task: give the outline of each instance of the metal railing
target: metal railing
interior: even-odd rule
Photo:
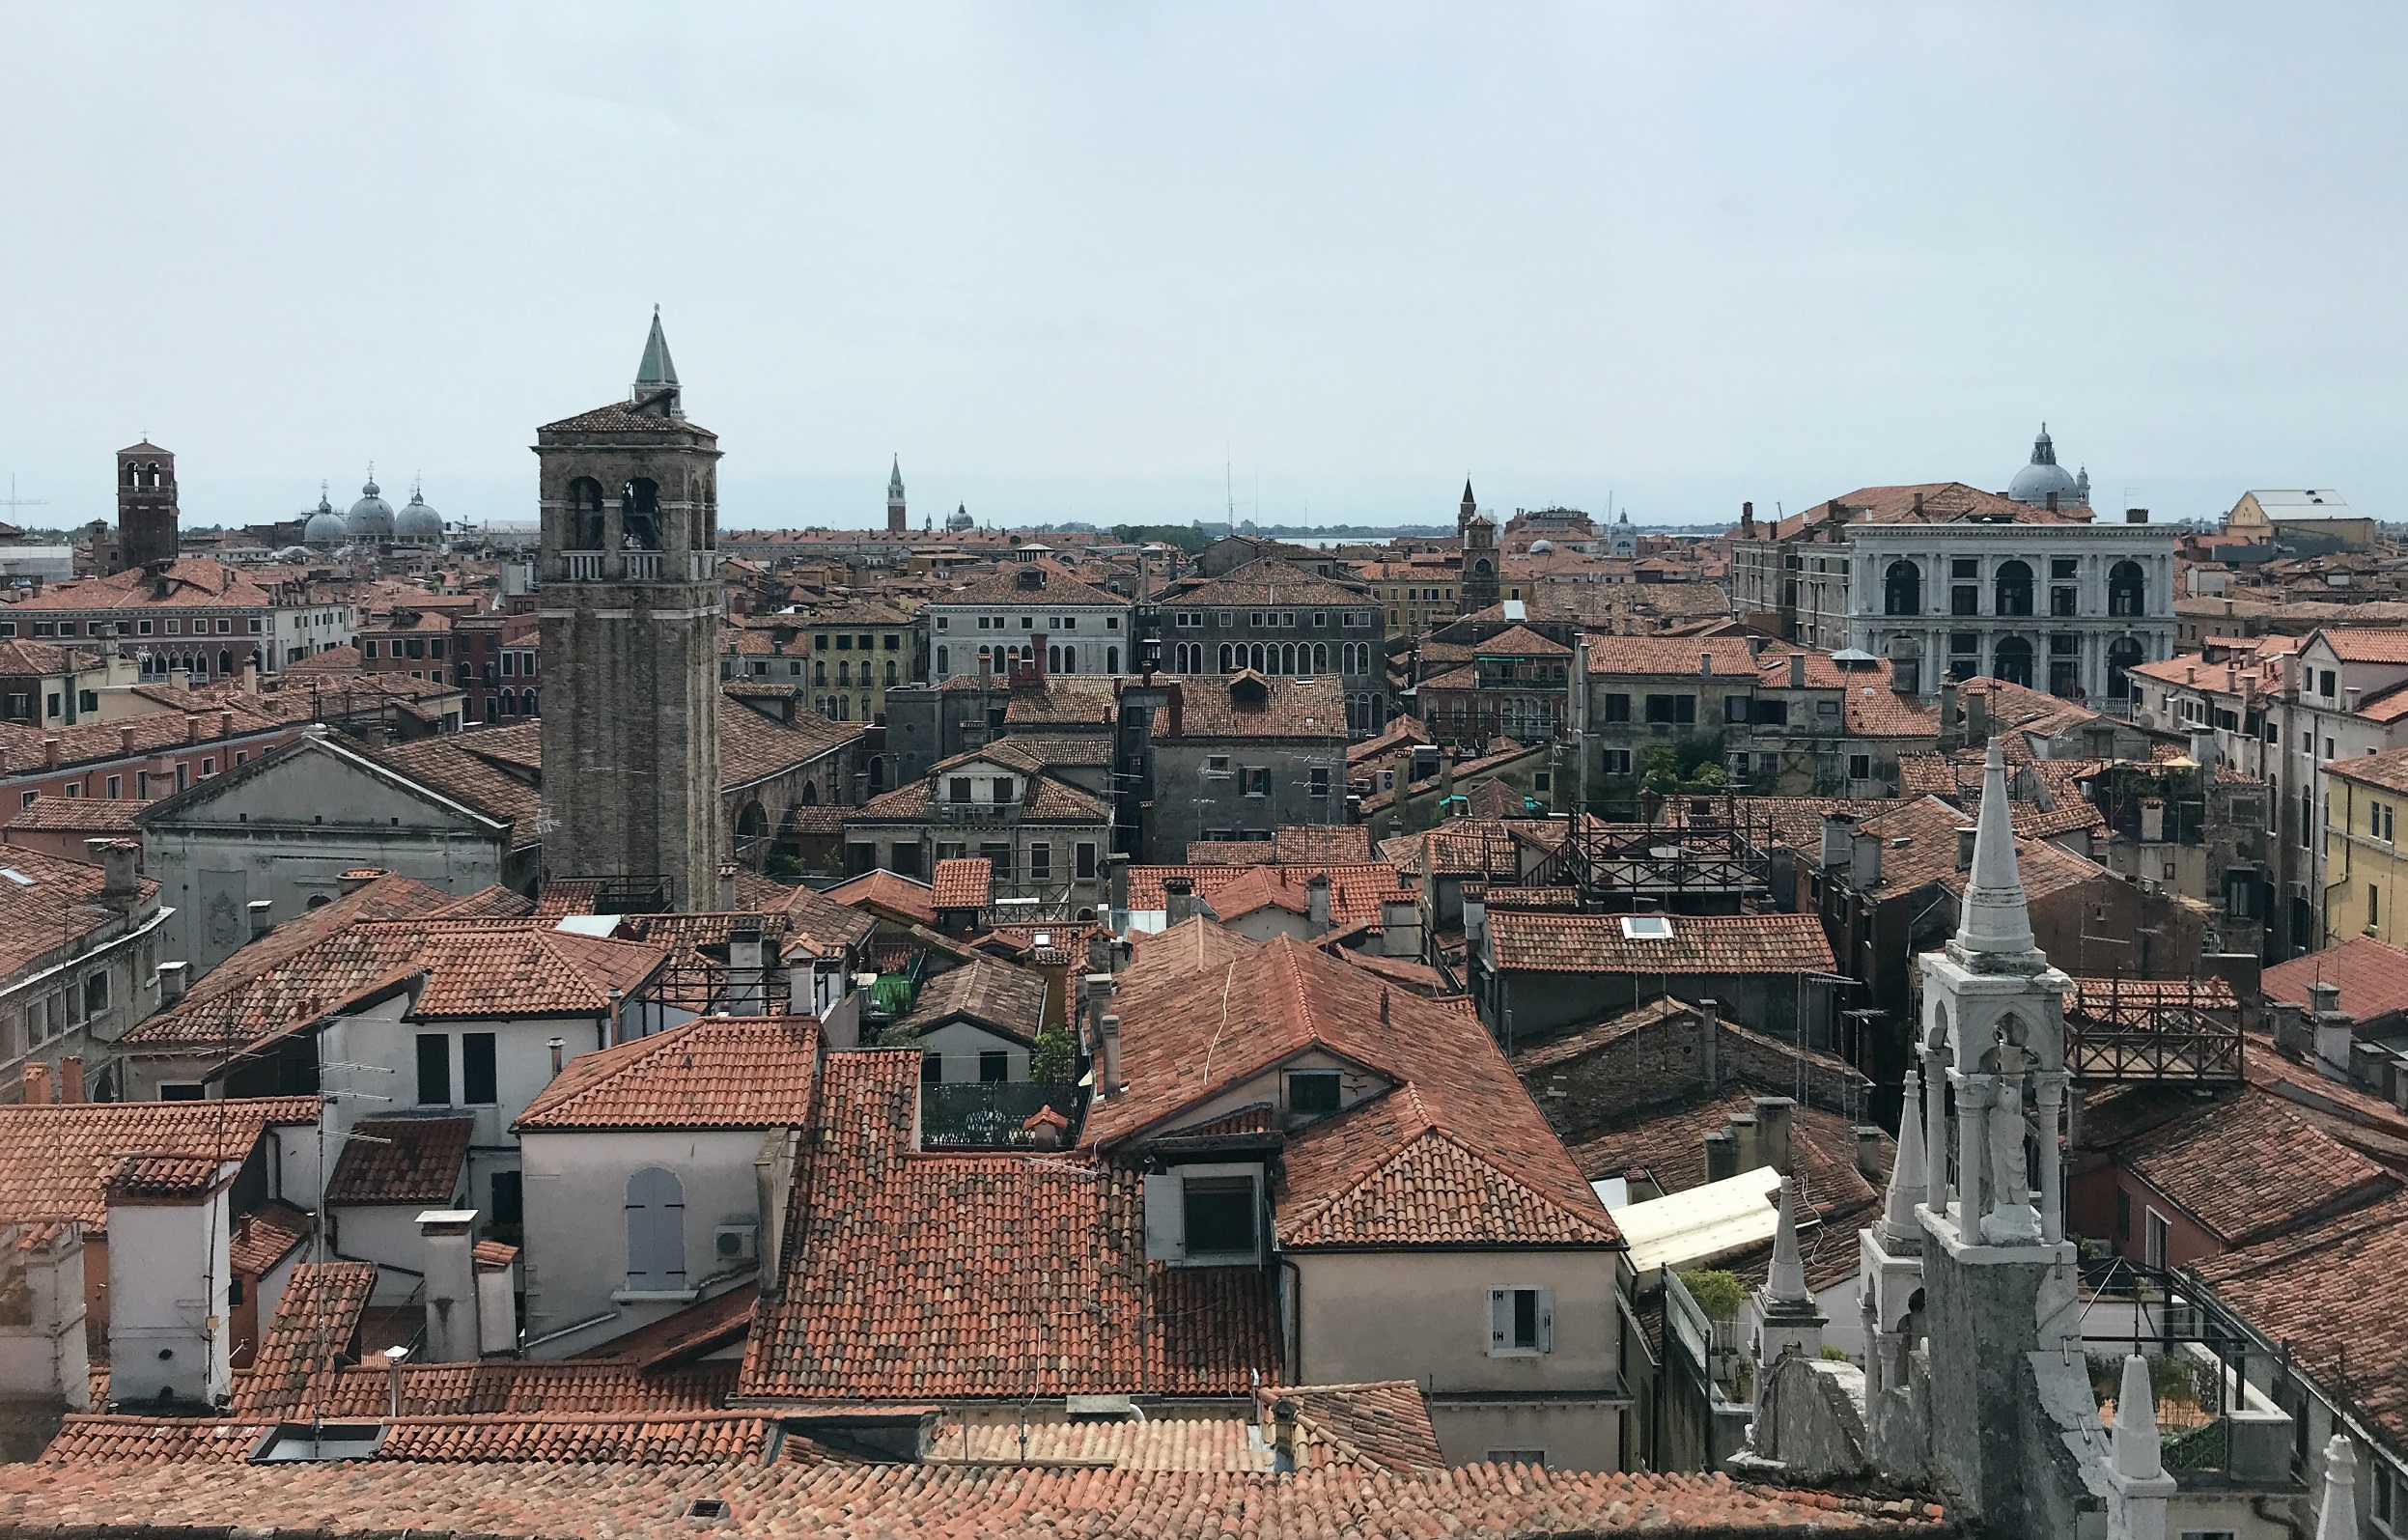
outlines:
[[[1050,1107],[1069,1122],[1058,1140],[1064,1148],[1076,1142],[1083,1123],[1087,1093],[1076,1086],[1016,1082],[986,1083],[923,1083],[921,1099],[922,1145],[927,1148],[966,1149],[1028,1148],[1034,1141],[1022,1126],[1042,1108]]]

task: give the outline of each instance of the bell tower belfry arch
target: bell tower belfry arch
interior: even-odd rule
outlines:
[[[539,604],[545,675],[542,700],[544,866],[548,878],[658,879],[674,907],[712,909],[717,903],[719,862],[724,854],[717,742],[718,635],[724,605],[716,566],[716,435],[687,420],[658,311],[629,398],[546,426],[537,433],[542,523]]]

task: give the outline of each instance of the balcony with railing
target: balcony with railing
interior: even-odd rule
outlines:
[[[666,557],[662,551],[631,549],[619,552],[623,580],[648,582],[660,580]]]
[[[604,552],[597,550],[566,550],[558,553],[554,569],[557,580],[571,582],[596,582],[602,580]]]
[[[1059,1133],[1055,1147],[1074,1146],[1082,1128],[1087,1093],[1078,1086],[1025,1082],[924,1083],[921,1088],[921,1138],[924,1149],[995,1149],[1035,1147],[1039,1141],[1024,1125],[1042,1109],[1049,1107],[1068,1122]]]

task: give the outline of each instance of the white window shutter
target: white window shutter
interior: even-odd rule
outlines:
[[[1537,1307],[1537,1335],[1536,1348],[1542,1354],[1552,1352],[1552,1328],[1553,1295],[1552,1290],[1539,1290]]]
[[[1494,1288],[1490,1292],[1492,1326],[1491,1353],[1497,1353],[1510,1349],[1512,1340],[1513,1313],[1512,1292],[1508,1289]]]
[[[1178,1262],[1186,1257],[1184,1223],[1184,1182],[1178,1173],[1147,1174],[1144,1179],[1144,1224],[1147,1259]]]

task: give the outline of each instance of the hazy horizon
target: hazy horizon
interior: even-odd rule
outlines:
[[[240,525],[356,498],[369,461],[397,507],[417,472],[447,518],[531,518],[536,426],[623,395],[658,302],[694,418],[721,434],[723,526],[880,525],[889,455],[901,453],[915,526],[964,504],[979,521],[1184,522],[1236,514],[1267,524],[1444,522],[1468,475],[1493,510],[1564,503],[1654,525],[1715,524],[1878,484],[1951,480],[2002,489],[2045,418],[2065,464],[2089,468],[2097,507],[2213,519],[2251,486],[2334,486],[2374,518],[2398,518],[2408,482],[2391,262],[2402,220],[2402,13],[2378,7],[1617,8],[910,6],[814,14],[789,8],[38,8],[0,5],[14,70],[0,118],[16,145],[0,274],[12,296],[0,481],[47,505],[0,509],[13,523],[62,527],[111,515],[110,452],[146,434],[177,452],[187,520]]]

